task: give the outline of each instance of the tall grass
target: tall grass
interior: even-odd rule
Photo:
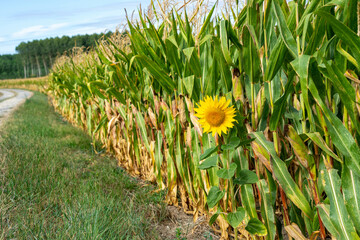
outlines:
[[[262,1],[249,0],[243,8],[228,8],[232,10],[220,18],[214,8],[200,22],[193,22],[193,18],[185,12],[172,11],[167,15],[155,8],[153,20],[139,12],[139,22],[128,22],[128,30],[118,41],[116,37],[100,42],[96,52],[78,55],[63,61],[54,68],[49,86],[54,104],[58,110],[76,124],[82,126],[94,139],[98,139],[117,156],[119,164],[125,166],[129,172],[157,182],[159,188],[167,188],[167,202],[173,204],[181,204],[185,211],[193,213],[195,218],[201,213],[209,214],[211,224],[226,238],[230,236],[247,238],[282,239],[283,228],[289,236],[299,239],[332,236],[338,239],[357,239],[360,231],[360,203],[357,194],[360,181],[359,116],[358,100],[360,95],[359,88],[360,38],[356,35],[357,1],[280,1],[276,0]],[[207,96],[226,96],[237,109],[237,126],[222,138],[215,138],[203,132],[194,113],[194,104]]]

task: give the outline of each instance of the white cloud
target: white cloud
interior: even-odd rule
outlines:
[[[61,23],[57,24],[53,24],[49,26],[39,25],[29,27],[21,29],[21,30],[12,34],[12,37],[16,38],[25,37],[30,35],[33,36],[37,36],[43,33],[59,29],[68,25],[68,23]]]
[[[70,31],[67,31],[66,35],[72,36],[73,35],[77,35],[97,33],[103,33],[109,30],[115,31],[114,30],[116,29],[108,29],[105,27],[99,27],[101,28],[93,27],[83,27],[81,28],[76,28]]]
[[[0,37],[0,42],[3,42],[7,40],[3,37]]]

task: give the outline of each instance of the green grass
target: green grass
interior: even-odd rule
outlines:
[[[125,174],[124,170],[116,166],[116,160],[109,157],[96,155],[91,148],[91,139],[79,129],[75,128],[63,120],[49,105],[45,95],[35,93],[33,97],[20,108],[2,128],[0,135],[0,239],[156,239],[157,235],[153,230],[153,225],[163,218],[165,214],[162,194],[152,194],[153,187],[142,184],[137,180]]]

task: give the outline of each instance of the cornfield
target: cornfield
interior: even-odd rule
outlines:
[[[0,87],[3,88],[20,88],[37,91],[44,92],[47,87],[46,88],[47,85],[48,77],[37,77],[39,78],[34,78],[16,79],[0,80]]]
[[[200,16],[199,7],[189,14],[182,8],[167,11],[153,3],[148,12],[139,11],[137,22],[128,20],[127,31],[102,40],[93,52],[75,51],[72,56],[59,59],[51,74],[48,90],[55,107],[74,124],[82,127],[96,140],[100,140],[108,150],[114,153],[120,165],[127,169],[129,173],[157,183],[158,187],[166,191],[166,200],[169,204],[180,205],[188,213],[193,213],[195,220],[201,213],[209,216],[209,224],[225,239],[283,239],[285,234],[294,239],[324,239],[330,236],[337,239],[360,239],[360,148],[359,99],[360,39],[357,34],[359,17],[356,10],[360,6],[356,0],[301,0],[293,1],[271,0],[248,0],[244,6],[232,5],[222,15],[216,5]],[[194,110],[206,96],[225,97],[236,110],[234,126],[224,135],[205,133]]]

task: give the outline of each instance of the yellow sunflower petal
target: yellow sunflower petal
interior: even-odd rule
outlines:
[[[220,137],[222,133],[226,134],[234,125],[233,122],[236,122],[235,117],[235,109],[233,106],[229,106],[230,104],[230,100],[228,100],[224,97],[220,97],[216,96],[215,98],[209,97],[211,96],[207,96],[197,104],[198,107],[194,109],[196,112],[195,116],[199,118],[199,122],[203,128],[205,132],[212,132],[213,137],[217,133]]]

